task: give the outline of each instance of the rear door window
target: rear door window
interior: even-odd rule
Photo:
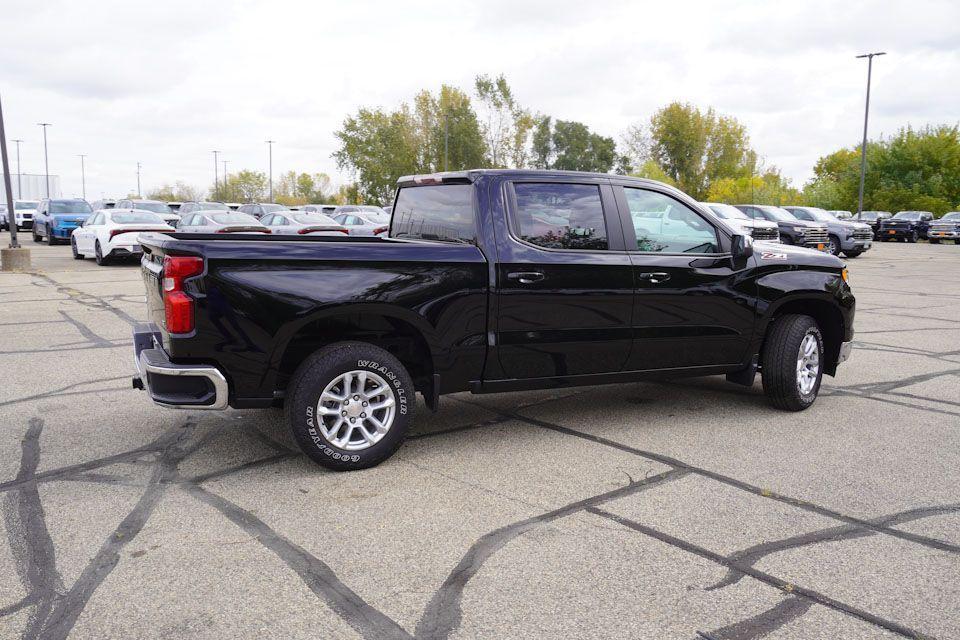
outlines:
[[[516,208],[513,223],[513,231],[521,240],[541,247],[553,249],[595,250],[608,250],[608,242],[599,185],[555,183],[515,183]]]
[[[397,207],[389,235],[395,238],[418,239],[475,244],[477,234],[473,198],[473,186],[469,184],[449,184],[408,187],[401,188],[397,197]]]

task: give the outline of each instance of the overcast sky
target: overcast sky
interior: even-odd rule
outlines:
[[[713,107],[746,123],[756,151],[801,186],[819,155],[859,141],[862,125],[867,62],[853,58],[858,52],[888,51],[874,66],[870,137],[892,133],[905,124],[956,123],[960,118],[960,4],[957,0],[896,2],[817,1],[787,2],[640,2],[487,0],[460,5],[454,2],[321,2],[170,0],[154,1],[0,0],[4,36],[0,51],[0,79],[9,139],[22,138],[23,173],[43,173],[42,133],[36,122],[49,121],[50,172],[61,176],[64,195],[80,195],[80,153],[87,154],[87,199],[124,195],[136,189],[136,162],[142,162],[143,189],[180,179],[205,188],[213,182],[213,149],[222,150],[229,169],[267,169],[266,139],[274,138],[274,175],[290,169],[327,172],[339,183],[347,180],[330,157],[337,144],[332,132],[360,106],[394,107],[424,87],[435,91],[443,82],[470,90],[476,74],[505,74],[521,103],[535,112],[587,123],[594,131],[617,138],[628,125],[646,121],[657,108],[675,99]]]

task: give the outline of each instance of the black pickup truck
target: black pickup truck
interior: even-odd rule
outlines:
[[[771,243],[755,243],[680,191],[656,182],[612,175],[546,171],[482,170],[401,178],[388,237],[301,237],[258,235],[144,234],[142,268],[151,320],[134,330],[137,369],[134,387],[146,389],[154,401],[170,408],[211,409],[283,406],[293,434],[306,454],[326,467],[343,471],[376,465],[397,450],[413,422],[416,391],[434,411],[441,395],[466,391],[481,393],[722,374],[735,383],[752,385],[758,369],[771,404],[785,410],[804,410],[815,401],[823,374],[833,375],[850,352],[855,304],[843,263],[833,255]]]

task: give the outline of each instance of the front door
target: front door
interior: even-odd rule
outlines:
[[[634,339],[627,370],[650,370],[741,363],[745,357],[753,331],[756,295],[755,286],[741,281],[742,269],[733,268],[729,254],[723,251],[719,232],[707,218],[679,199],[665,192],[628,186],[616,186],[615,191],[623,216],[625,238],[630,251],[637,288],[633,318]]]
[[[560,181],[512,182],[505,188],[509,213],[509,229],[501,242],[496,278],[499,295],[496,341],[500,365],[507,378],[522,379],[571,376],[620,371],[628,358],[631,342],[630,329],[634,287],[631,261],[623,243],[622,232],[609,182],[603,178],[589,178],[579,181]]]

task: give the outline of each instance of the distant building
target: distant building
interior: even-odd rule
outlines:
[[[11,173],[11,188],[14,199],[39,200],[47,197],[46,176],[42,174],[20,174],[19,183],[22,189],[22,195],[18,191],[18,177],[17,173]],[[50,198],[60,198],[62,195],[59,176],[50,174]],[[6,194],[3,181],[0,179],[0,201],[5,202]]]

